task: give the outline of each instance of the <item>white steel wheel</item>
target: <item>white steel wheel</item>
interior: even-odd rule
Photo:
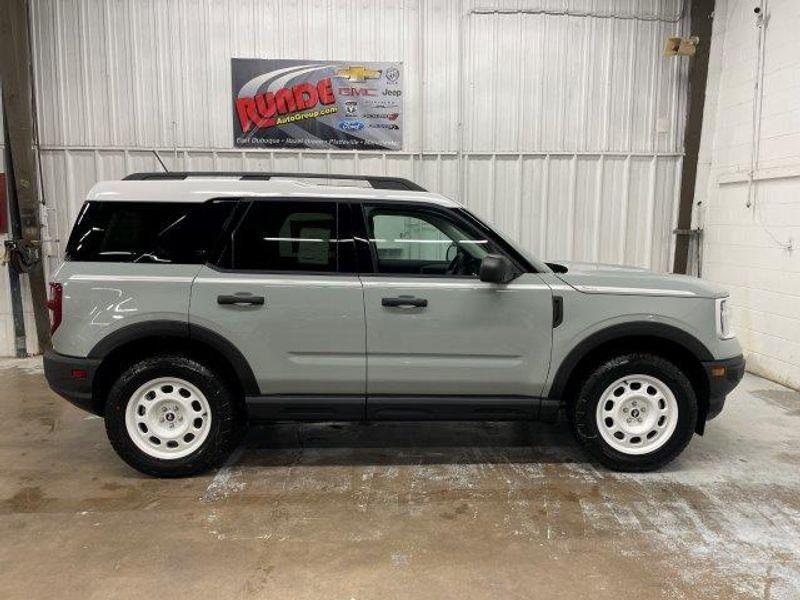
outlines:
[[[634,374],[619,378],[605,389],[597,405],[596,412],[596,422],[599,433],[605,442],[615,450],[628,455],[640,455],[652,452],[663,446],[670,438],[674,432],[678,422],[678,404],[672,391],[664,382],[653,376],[641,374]]]
[[[185,380],[173,377],[164,377],[151,380],[141,386],[131,395],[126,408],[125,422],[128,435],[133,443],[141,450],[149,456],[160,459],[178,459],[189,455],[200,447],[208,436],[211,424],[211,411],[206,397],[197,387]]]

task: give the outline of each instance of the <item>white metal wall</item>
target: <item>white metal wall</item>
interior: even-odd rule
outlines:
[[[689,24],[681,0],[492,1],[488,0],[310,0],[291,2],[271,0],[32,0],[33,44],[41,155],[53,260],[59,255],[86,190],[97,180],[115,178],[136,170],[159,170],[150,149],[158,148],[170,168],[189,170],[295,170],[406,175],[428,188],[457,198],[496,223],[541,257],[613,262],[669,269],[681,165],[687,60],[660,56],[666,36],[686,33]],[[230,57],[270,57],[405,62],[404,151],[397,153],[329,151],[275,151],[231,149]]]

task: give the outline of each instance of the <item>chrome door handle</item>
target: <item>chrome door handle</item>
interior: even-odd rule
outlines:
[[[428,300],[424,298],[418,298],[411,296],[404,296],[402,295],[398,297],[384,297],[381,301],[382,306],[387,307],[427,307],[428,303]]]
[[[220,305],[255,305],[259,306],[264,304],[265,300],[264,296],[258,296],[242,293],[238,293],[231,295],[218,295],[217,302]]]

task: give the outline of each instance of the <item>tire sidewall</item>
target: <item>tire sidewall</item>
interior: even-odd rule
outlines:
[[[620,470],[641,471],[655,469],[671,461],[685,448],[695,432],[698,411],[696,395],[690,381],[677,366],[660,357],[643,354],[632,354],[613,358],[599,365],[585,381],[574,404],[571,416],[577,439],[601,462],[613,469]],[[596,418],[596,410],[604,391],[619,378],[634,374],[643,374],[657,378],[667,385],[675,397],[678,408],[678,420],[674,431],[665,444],[649,453],[636,455],[626,454],[611,447],[600,434]]]
[[[234,419],[235,415],[231,394],[220,378],[205,366],[189,358],[180,356],[159,356],[140,361],[126,369],[111,388],[105,407],[105,421],[108,437],[116,452],[132,467],[146,474],[177,477],[197,474],[221,462],[227,454],[233,439]],[[126,410],[134,392],[144,384],[160,377],[174,377],[183,379],[193,384],[205,395],[211,414],[211,423],[207,437],[195,451],[184,457],[173,459],[162,459],[151,456],[138,447],[131,438],[126,425]]]

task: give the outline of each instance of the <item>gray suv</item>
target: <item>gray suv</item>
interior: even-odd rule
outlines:
[[[658,468],[676,457],[722,408],[726,397],[744,375],[744,357],[731,329],[727,292],[695,278],[610,266],[541,262],[456,202],[401,178],[265,173],[142,173],[95,185],[75,222],[63,262],[51,282],[53,349],[45,354],[45,373],[51,388],[74,404],[103,417],[113,449],[131,466],[152,476],[194,475],[223,461],[250,422],[284,420],[554,420],[563,408],[578,440],[597,461],[615,470],[642,471]]]

